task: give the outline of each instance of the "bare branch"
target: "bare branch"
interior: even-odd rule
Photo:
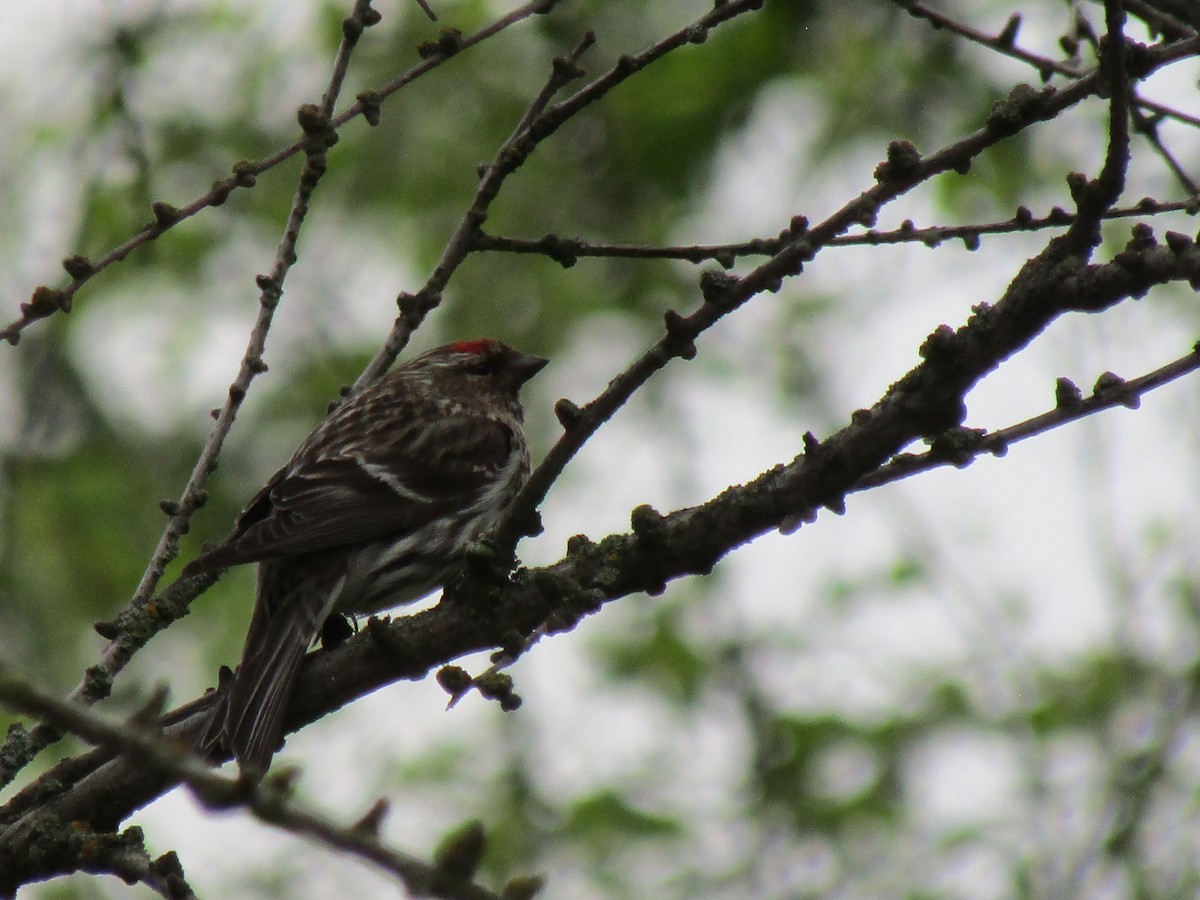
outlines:
[[[917,0],[892,0],[899,6],[905,9],[913,16],[927,20],[933,27],[944,29],[1010,57],[1027,63],[1036,68],[1044,81],[1049,80],[1052,75],[1058,74],[1073,78],[1083,77],[1086,72],[1066,63],[1033,53],[1016,46],[1015,39],[1020,23],[1019,16],[1014,23],[1011,19],[1008,28],[996,35],[989,34],[964,24],[944,13]]]
[[[676,259],[696,263],[712,260],[728,270],[741,257],[774,255],[793,241],[792,231],[803,218],[798,216],[789,228],[774,238],[756,238],[738,243],[667,246],[593,243],[577,238],[549,234],[533,240],[481,233],[476,236],[473,250],[547,256],[568,269],[579,258]],[[1030,232],[1065,227],[1076,221],[1077,215],[1058,206],[1038,218],[1028,208],[1021,206],[1010,219],[974,224],[918,227],[910,219],[894,230],[882,231],[872,229],[836,236],[824,244],[827,248],[918,243],[934,249],[952,240],[960,240],[971,249],[976,249],[982,236]],[[1181,212],[1193,215],[1199,210],[1197,198],[1163,203],[1145,197],[1134,206],[1109,209],[1100,216],[1105,221]]]
[[[1147,116],[1135,107],[1131,111],[1134,129],[1146,138],[1182,186],[1192,198],[1200,197],[1200,184],[1188,174],[1183,166],[1162,140],[1158,131],[1158,125],[1162,116]]]
[[[900,480],[922,472],[950,465],[962,469],[983,454],[1004,456],[1011,445],[1107,409],[1118,407],[1137,408],[1143,396],[1200,368],[1200,343],[1191,352],[1144,375],[1127,380],[1105,372],[1097,381],[1090,396],[1085,397],[1066,379],[1060,379],[1057,388],[1058,401],[1054,409],[1008,427],[994,431],[964,428],[934,438],[932,450],[920,454],[900,454],[885,465],[859,480],[850,490],[858,492]]]

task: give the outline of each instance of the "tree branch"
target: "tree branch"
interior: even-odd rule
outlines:
[[[934,437],[930,451],[919,454],[902,453],[892,458],[888,463],[861,479],[851,488],[851,492],[866,490],[947,465],[963,469],[981,455],[1004,456],[1011,445],[1081,419],[1098,412],[1119,406],[1136,409],[1144,395],[1200,368],[1200,342],[1191,352],[1144,375],[1125,381],[1109,371],[1098,377],[1091,396],[1085,397],[1069,379],[1060,378],[1056,386],[1057,403],[1054,409],[1008,427],[990,432],[980,429],[962,428]]]
[[[755,238],[736,243],[667,246],[593,243],[579,238],[548,234],[536,240],[478,233],[472,248],[481,251],[545,256],[566,268],[572,267],[579,258],[672,259],[696,263],[713,260],[726,269],[731,269],[739,258],[775,255],[793,241],[793,225],[773,238]],[[937,225],[918,227],[911,219],[892,230],[867,229],[856,233],[838,235],[825,243],[826,248],[921,243],[933,250],[952,240],[960,240],[970,249],[977,249],[982,236],[1033,232],[1070,226],[1079,216],[1058,206],[1037,218],[1027,207],[1021,206],[1010,219],[961,225]],[[1146,197],[1135,205],[1107,210],[1100,217],[1106,221],[1181,212],[1193,215],[1200,211],[1200,201],[1194,196],[1187,200],[1159,202]],[[1187,184],[1189,194],[1198,194]]]

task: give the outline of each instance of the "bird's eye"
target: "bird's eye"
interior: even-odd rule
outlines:
[[[469,374],[482,375],[487,375],[492,374],[495,370],[495,360],[484,358],[473,364],[468,369]]]

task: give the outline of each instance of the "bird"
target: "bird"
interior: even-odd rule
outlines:
[[[401,365],[334,408],[239,514],[231,535],[184,567],[184,578],[253,562],[258,564],[256,602],[238,668],[214,708],[198,746],[207,757],[222,749],[233,755],[243,772],[264,773],[282,742],[284,717],[305,653],[331,615],[369,615],[415,601],[451,580],[462,567],[465,549],[498,523],[529,476],[530,460],[518,390],[547,364],[548,359],[522,353],[494,339],[464,340],[433,349]]]

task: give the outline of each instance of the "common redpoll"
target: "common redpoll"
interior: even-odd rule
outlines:
[[[447,582],[460,568],[464,549],[498,521],[529,476],[529,457],[518,390],[548,362],[492,340],[473,340],[436,348],[401,366],[335,409],[310,435],[239,516],[233,533],[220,545],[187,565],[184,576],[251,562],[259,562],[256,604],[239,668],[211,718],[200,748],[227,747],[243,767],[264,771],[281,742],[284,716],[302,659],[328,617],[334,614],[368,614],[414,601]]]

